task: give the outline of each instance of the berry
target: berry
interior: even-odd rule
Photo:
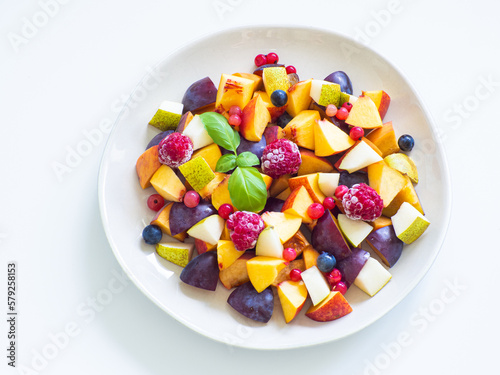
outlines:
[[[169,166],[169,167],[176,168],[190,160],[193,152],[193,143],[189,137],[178,132],[174,132],[166,137],[160,142],[158,147],[159,159],[160,162]]]
[[[337,283],[341,281],[342,277],[341,271],[335,268],[329,272],[326,276],[327,280],[332,287],[334,287]]]
[[[291,281],[292,281],[296,282],[301,280],[301,270],[299,269],[292,269],[289,274]]]
[[[236,105],[232,105],[234,106],[231,106],[228,113],[229,113],[229,116],[236,115],[240,116],[241,118],[242,113],[242,109],[238,106]]]
[[[349,189],[346,185],[339,185],[336,189],[334,194],[336,198],[341,200],[342,199],[344,195]]]
[[[347,286],[343,281],[339,281],[339,282],[335,284],[332,290],[340,292],[344,296],[347,290]]]
[[[287,66],[286,69],[287,74],[292,74],[297,72],[295,67],[291,65],[289,66]]]
[[[353,106],[350,102],[346,102],[342,104],[342,107],[347,109],[348,112],[350,112]]]
[[[317,261],[317,265],[318,269],[322,272],[327,273],[331,272],[334,268],[336,264],[336,260],[334,256],[331,254],[327,252],[323,252],[318,256]]]
[[[337,119],[342,120],[346,120],[349,114],[349,111],[344,107],[340,107],[342,108],[339,108],[336,114]]]
[[[359,127],[353,127],[352,129],[351,127],[350,133],[349,135],[351,139],[356,140],[357,140],[364,136],[364,132],[363,128]]]
[[[288,96],[287,93],[283,90],[277,90],[273,91],[270,97],[270,99],[272,103],[275,107],[280,107],[285,106],[288,100]]]
[[[192,208],[196,207],[199,204],[200,200],[200,196],[197,192],[193,190],[190,190],[185,193],[183,200],[184,203],[187,207]]]
[[[257,67],[259,67],[267,63],[267,59],[266,55],[262,54],[260,54],[255,57],[254,62]]]
[[[410,151],[413,149],[414,145],[414,140],[412,136],[407,134],[403,134],[398,140],[398,144],[399,148],[403,151]]]
[[[159,211],[164,205],[164,199],[161,195],[157,194],[152,194],[152,195],[148,197],[147,204],[150,209],[154,211]]]
[[[372,221],[381,216],[383,205],[383,201],[376,191],[369,186],[363,183],[353,185],[342,197],[342,203],[347,217],[353,220],[359,220]]]
[[[295,249],[293,248],[285,248],[283,251],[283,259],[288,262],[292,261],[296,258],[297,254]]]
[[[231,115],[228,120],[229,125],[234,126],[239,126],[241,124],[241,120],[242,121],[240,116],[236,114],[232,115]]]
[[[325,209],[323,205],[319,203],[313,203],[308,207],[307,212],[307,213],[311,219],[316,220],[314,219],[319,219],[324,213]]]
[[[161,228],[155,225],[148,225],[143,229],[142,236],[145,242],[152,245],[156,244],[161,241],[162,237],[162,233]]]
[[[278,117],[277,121],[277,125],[283,128],[291,121],[293,117],[289,114],[286,112],[285,112],[280,116]]]
[[[230,237],[234,244],[236,249],[240,251],[244,251],[255,247],[259,235],[264,228],[264,223],[259,214],[245,211],[239,211],[230,215],[227,221],[227,226],[230,231]]]
[[[270,53],[266,55],[267,63],[268,64],[276,64],[279,60],[279,58],[277,54],[275,53]]]
[[[323,204],[324,208],[330,210],[334,208],[336,204],[334,199],[332,198],[334,197],[326,197],[323,202]]]
[[[285,139],[278,139],[269,144],[264,148],[262,157],[261,158],[261,164],[262,172],[273,178],[277,178],[286,174],[293,174],[297,172],[301,163],[301,157],[298,146],[292,141]]]
[[[234,212],[234,208],[230,204],[224,203],[219,207],[218,211],[219,217],[220,215],[223,219],[227,220],[232,213]]]
[[[333,104],[328,104],[326,108],[325,112],[327,116],[332,117],[336,115],[338,110],[336,106]]]

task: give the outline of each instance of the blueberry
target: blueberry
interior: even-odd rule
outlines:
[[[334,256],[331,254],[327,252],[323,252],[318,256],[317,261],[317,266],[320,271],[323,272],[327,273],[332,271],[336,264],[336,260]]]
[[[405,134],[401,136],[398,141],[398,145],[402,151],[410,151],[413,149],[414,145],[414,140],[412,136],[407,134]]]
[[[273,91],[270,97],[272,104],[277,107],[281,107],[287,104],[288,96],[286,92],[282,90],[276,90],[274,91]]]
[[[285,112],[280,116],[278,117],[277,121],[277,125],[283,128],[291,121],[293,117],[289,114],[286,112]]]
[[[145,242],[152,245],[156,244],[161,241],[162,237],[162,233],[161,228],[155,225],[149,225],[144,228],[144,229],[142,233],[142,236]]]

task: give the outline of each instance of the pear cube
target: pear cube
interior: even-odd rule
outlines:
[[[286,92],[290,87],[290,83],[287,72],[285,67],[268,67],[263,69],[262,76],[265,89],[266,93],[270,96],[276,90],[282,90]]]
[[[156,245],[156,251],[159,256],[169,261],[182,267],[185,267],[189,262],[192,256],[194,247],[194,243],[168,242],[163,242]]]
[[[376,259],[369,257],[365,264],[354,281],[354,285],[355,285],[366,293],[372,297],[381,289],[388,283],[392,276]]]
[[[357,171],[372,164],[383,160],[381,156],[371,147],[364,141],[361,141],[348,151],[342,160],[339,166],[339,169],[348,171],[350,173]]]
[[[311,83],[310,95],[313,100],[318,104],[322,106],[327,106],[328,104],[332,104],[339,107],[341,89],[339,84],[320,80],[313,79]]]
[[[397,237],[406,244],[410,244],[420,237],[426,230],[430,224],[429,220],[413,206],[409,202],[404,202],[401,206],[398,211],[391,219]]]
[[[195,115],[191,121],[187,125],[181,133],[189,137],[193,143],[193,150],[195,151],[211,144],[214,143],[213,139],[209,135],[199,115]]]
[[[339,184],[340,173],[318,173],[318,185],[323,194],[327,197],[331,197],[334,196],[335,191]]]
[[[160,105],[157,111],[153,117],[150,121],[149,124],[163,131],[170,130],[175,130],[181,118],[183,111],[183,105],[182,103],[167,101],[163,101]]]
[[[179,169],[186,179],[188,183],[192,186],[194,190],[199,191],[212,181],[215,177],[214,173],[208,164],[203,157],[197,157],[179,166]]]
[[[214,214],[203,219],[188,230],[187,234],[192,237],[203,241],[208,243],[211,245],[216,245],[220,238],[222,232],[224,228],[225,222],[223,218],[216,214]]]
[[[346,239],[355,247],[358,247],[361,242],[372,232],[373,228],[371,225],[361,220],[354,220],[350,219],[344,214],[339,214],[337,218],[339,226]]]
[[[283,258],[283,245],[280,239],[279,235],[273,226],[268,226],[259,234],[256,245],[256,256],[262,256],[278,258]]]
[[[312,266],[301,273],[301,276],[304,283],[311,298],[313,305],[317,305],[327,297],[330,293],[330,286],[328,282],[323,275],[316,266]]]

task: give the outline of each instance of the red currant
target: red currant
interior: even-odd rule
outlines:
[[[159,211],[164,205],[164,199],[161,195],[157,194],[152,194],[154,195],[149,196],[147,202],[148,207],[152,210],[155,211]]]
[[[347,286],[343,281],[339,281],[333,288],[332,290],[334,291],[338,291],[339,292],[344,296],[347,290]]]
[[[336,115],[337,119],[342,120],[346,120],[349,114],[349,112],[345,107],[342,107],[337,111]]]
[[[328,104],[325,111],[327,116],[332,117],[336,115],[338,110],[336,106],[333,104]]]
[[[342,104],[342,107],[347,109],[348,112],[350,112],[353,106],[350,102],[346,102]]]
[[[337,283],[341,281],[342,277],[342,275],[340,271],[336,268],[335,267],[332,271],[326,274],[326,277],[329,283],[332,287],[336,285]]]
[[[224,204],[223,204],[219,207],[218,211],[219,217],[220,215],[223,219],[227,220],[232,213],[234,212],[234,207],[233,209],[232,205],[226,203]]]
[[[300,281],[302,279],[301,276],[301,272],[303,272],[299,269],[292,269],[290,272],[290,277],[291,281]]]
[[[276,64],[279,60],[279,58],[277,54],[272,52],[268,54],[267,54],[266,58],[267,60],[267,64]]]
[[[334,195],[335,193],[335,197],[340,200],[342,199],[344,195],[349,189],[347,186],[343,185],[339,185],[336,189]]]
[[[297,254],[295,249],[293,248],[285,248],[283,251],[283,259],[288,262],[292,261],[296,258]]]
[[[242,121],[240,116],[236,114],[233,114],[232,116],[231,114],[228,121],[229,125],[234,126],[238,126],[240,125]]]
[[[364,136],[364,132],[363,128],[359,127],[352,127],[350,131],[350,136],[353,140],[357,140]]]
[[[326,197],[323,202],[323,204],[324,208],[330,210],[334,208],[336,204],[334,199],[332,198],[334,197]]]
[[[307,210],[307,213],[311,219],[319,219],[324,213],[325,209],[323,205],[319,203],[314,203],[310,205]]]
[[[286,69],[287,74],[291,74],[296,73],[296,68],[294,66],[290,65],[291,66],[287,66]]]
[[[231,106],[228,113],[229,113],[229,116],[236,115],[240,116],[241,118],[242,113],[242,109],[238,106],[236,105],[232,105],[234,106]]]
[[[257,67],[259,67],[267,63],[267,60],[266,55],[262,54],[260,54],[255,57],[254,62]]]
[[[195,207],[199,204],[200,200],[200,196],[199,195],[196,191],[192,190],[188,191],[187,191],[185,195],[183,200],[185,205],[190,208],[194,208]]]

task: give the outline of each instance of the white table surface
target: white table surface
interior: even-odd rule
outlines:
[[[144,1],[42,1],[0,2],[0,280],[0,328],[0,374],[121,374],[256,373],[423,374],[490,374],[496,363],[498,345],[494,339],[500,333],[498,292],[500,254],[497,237],[500,233],[498,158],[500,79],[500,4],[492,1],[385,1],[244,1],[240,0]],[[106,137],[96,141],[89,153],[59,179],[52,166],[61,161],[92,131],[114,120],[125,99],[149,68],[174,49],[200,36],[235,26],[253,24],[314,26],[340,32],[362,41],[397,65],[414,84],[442,132],[452,178],[453,210],[448,234],[438,258],[422,282],[398,306],[367,329],[337,342],[302,349],[266,352],[246,350],[215,342],[184,327],[157,307],[123,276],[101,226],[97,195],[97,175]],[[16,369],[7,366],[7,264],[13,261],[17,263],[17,330]],[[101,302],[106,289],[113,292],[105,307]]]

